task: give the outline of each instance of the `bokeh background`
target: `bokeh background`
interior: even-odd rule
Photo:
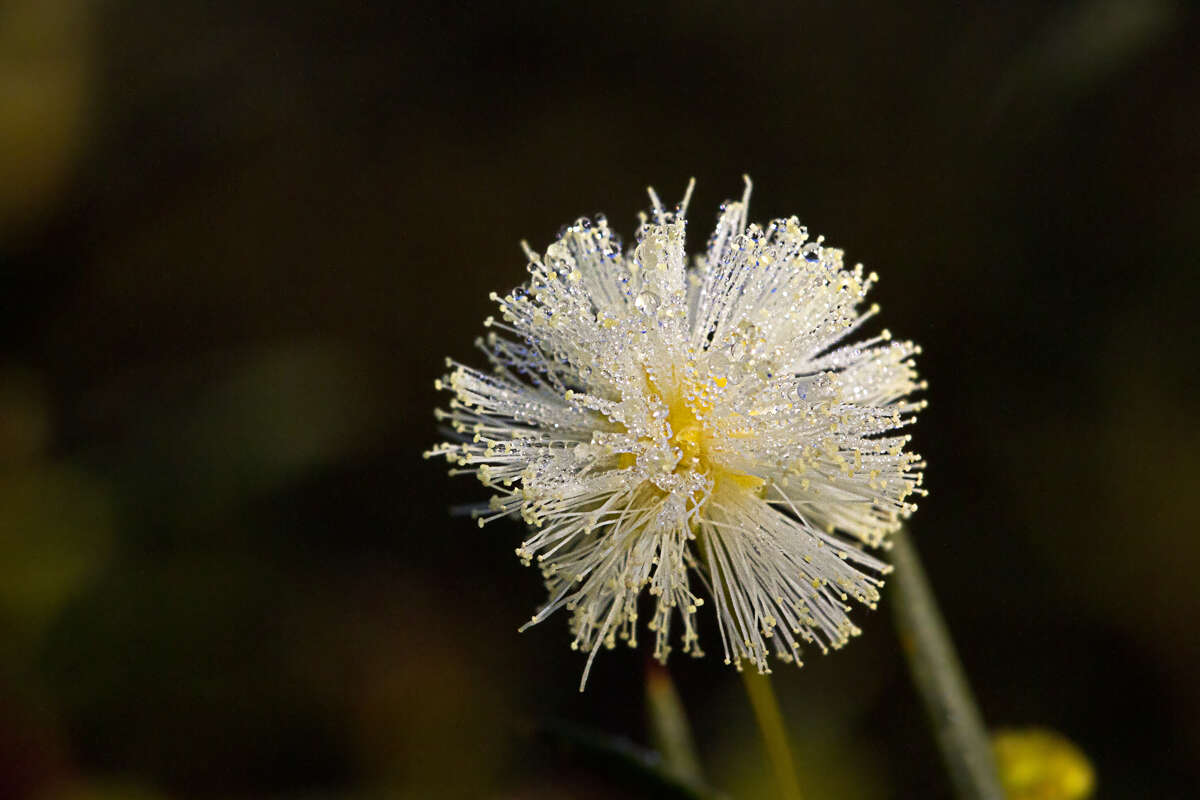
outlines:
[[[600,209],[629,236],[649,182],[673,200],[694,175],[691,244],[703,242],[720,201],[740,194],[743,171],[755,177],[752,218],[793,214],[881,274],[882,324],[921,343],[931,405],[915,431],[932,493],[911,526],[989,724],[1050,726],[1076,741],[1094,762],[1102,797],[1192,798],[1200,781],[1200,525],[1196,323],[1200,261],[1200,25],[1191,6],[1167,0],[977,3],[532,4],[3,0],[0,20],[0,797],[39,800],[227,798],[642,797],[624,775],[543,734],[563,721],[645,744],[642,653],[602,655],[584,695],[562,617],[517,636],[543,590],[512,554],[520,528],[449,517],[449,506],[482,498],[482,488],[419,456],[436,439],[433,382],[447,353],[468,358],[489,301],[524,277],[520,238],[542,249],[560,225]],[[950,793],[885,612],[857,613],[866,633],[843,651],[776,674],[805,785],[813,798],[946,798]],[[671,663],[712,781],[737,797],[769,796],[770,780],[738,679],[717,658]]]

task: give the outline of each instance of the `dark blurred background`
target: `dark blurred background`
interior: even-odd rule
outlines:
[[[989,724],[1049,726],[1074,740],[1093,760],[1102,797],[1191,798],[1200,779],[1200,540],[1196,309],[1200,221],[1200,27],[1192,7],[1168,0],[984,3],[663,4],[513,4],[2,0],[0,21],[0,798],[43,800],[428,797],[577,798],[641,796],[621,777],[536,734],[555,719],[645,743],[641,653],[603,654],[583,696],[563,617],[517,636],[544,591],[512,554],[521,530],[447,516],[449,505],[483,498],[481,486],[419,456],[438,437],[431,411],[444,355],[467,358],[496,292],[523,280],[522,237],[541,250],[561,224],[601,209],[629,237],[650,182],[672,201],[695,175],[690,244],[701,245],[723,199],[740,194],[743,171],[754,176],[753,219],[793,214],[881,274],[882,324],[922,343],[931,404],[915,433],[931,493],[911,525]],[[775,674],[810,798],[946,798],[950,792],[885,613],[857,610],[866,633],[843,651]],[[738,797],[769,796],[770,779],[736,675],[714,658],[671,662],[712,781]]]

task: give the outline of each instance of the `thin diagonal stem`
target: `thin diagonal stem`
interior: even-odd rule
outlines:
[[[803,800],[780,709],[769,678],[752,668],[745,668],[740,672],[774,772],[782,800]]]
[[[890,583],[893,594],[891,605],[897,630],[914,682],[924,704],[957,795],[962,800],[1004,800],[1005,796],[998,778],[986,729],[916,551],[906,530],[902,529],[893,536],[892,561],[895,571]]]
[[[687,785],[698,786],[703,785],[703,775],[694,740],[684,707],[669,672],[665,666],[653,661],[646,661],[646,689],[648,720],[653,744],[662,757],[664,771]]]

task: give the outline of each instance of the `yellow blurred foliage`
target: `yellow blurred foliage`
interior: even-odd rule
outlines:
[[[81,0],[10,0],[0,5],[0,242],[9,239],[39,217],[56,196],[79,151],[85,126],[89,79],[89,10],[94,5]]]

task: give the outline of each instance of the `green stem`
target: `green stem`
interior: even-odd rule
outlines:
[[[648,720],[654,748],[661,754],[664,771],[686,785],[699,786],[703,784],[703,776],[690,727],[682,702],[666,667],[654,661],[646,661],[646,691]]]
[[[803,800],[782,717],[777,700],[768,676],[761,674],[754,668],[744,668],[740,672],[774,772],[781,797],[785,800]]]
[[[918,556],[906,530],[902,529],[893,536],[892,557],[894,575],[891,580],[894,620],[913,680],[920,694],[933,727],[938,744],[958,797],[964,800],[1003,800],[1005,796],[998,778],[987,732]]]

